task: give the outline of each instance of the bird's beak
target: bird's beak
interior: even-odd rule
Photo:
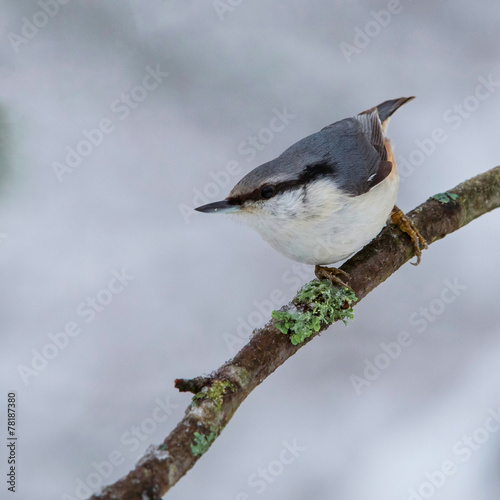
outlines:
[[[195,208],[195,210],[204,213],[226,213],[224,214],[232,213],[240,211],[241,207],[240,205],[234,204],[229,203],[226,199],[222,201],[220,201],[208,204]]]

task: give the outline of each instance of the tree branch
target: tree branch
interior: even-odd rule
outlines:
[[[277,322],[273,319],[260,329],[255,330],[250,340],[233,359],[227,362],[209,376],[186,380],[178,379],[175,383],[178,390],[196,393],[182,420],[159,447],[151,447],[128,475],[92,497],[91,500],[159,500],[198,460],[224,428],[239,406],[255,387],[315,336],[330,326],[330,321],[322,322],[320,329],[298,345],[292,345],[289,335],[282,334],[276,327]],[[500,167],[496,167],[459,185],[447,192],[431,198],[408,214],[429,245],[464,226],[480,216],[500,206]],[[393,225],[389,225],[370,243],[343,265],[341,269],[351,275],[347,283],[354,291],[359,302],[363,298],[415,255],[411,239]],[[290,310],[301,306],[307,308],[309,304],[301,303],[297,297],[280,310]]]

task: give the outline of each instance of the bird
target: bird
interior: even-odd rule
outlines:
[[[195,208],[198,212],[231,214],[254,229],[276,250],[290,259],[314,266],[317,279],[328,279],[337,285],[347,286],[344,280],[348,275],[339,269],[327,266],[348,258],[377,236],[390,219],[412,239],[418,264],[421,259],[422,249],[427,247],[427,243],[410,219],[396,206],[399,184],[398,172],[390,141],[386,136],[388,123],[394,112],[414,98],[414,96],[388,100],[356,115],[333,123],[293,144],[278,157],[255,168],[242,178],[232,189],[226,199]]]

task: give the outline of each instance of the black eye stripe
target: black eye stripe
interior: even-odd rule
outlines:
[[[272,185],[268,184],[262,186],[249,193],[236,197],[226,199],[230,204],[240,205],[247,201],[254,201],[265,200],[284,192],[300,187],[323,177],[334,177],[336,165],[332,165],[324,163],[319,163],[317,164],[307,166],[298,178],[293,180],[283,182]],[[267,198],[262,195],[262,191],[268,187],[274,188],[273,194]]]
[[[305,184],[298,180],[294,180],[273,185],[273,191],[272,195],[267,198],[262,195],[262,190],[270,185],[267,185],[262,188],[257,189],[249,193],[236,197],[228,198],[227,201],[231,204],[240,205],[247,201],[264,201],[284,192],[291,190],[295,188],[301,187]]]

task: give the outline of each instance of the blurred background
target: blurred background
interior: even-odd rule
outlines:
[[[194,213],[192,207],[223,198],[244,174],[324,126],[392,98],[414,95],[418,98],[396,113],[389,130],[402,178],[398,205],[406,212],[429,197],[499,164],[500,50],[498,2],[325,1],[217,0],[212,2],[134,1],[3,0],[1,5],[0,92],[0,232],[2,345],[0,367],[4,399],[8,391],[18,392],[18,498],[79,499],[126,474],[149,446],[161,442],[183,415],[190,398],[175,391],[172,380],[210,372],[232,356],[247,340],[251,327],[266,323],[270,310],[289,300],[300,286],[314,277],[312,267],[298,265],[275,252],[253,231],[226,218]],[[497,303],[500,210],[486,215],[425,251],[420,267],[405,266],[355,308],[355,321],[335,325],[300,351],[250,395],[213,447],[166,496],[172,499],[409,499],[492,500],[500,497],[500,313]],[[2,444],[2,473],[8,470]]]

